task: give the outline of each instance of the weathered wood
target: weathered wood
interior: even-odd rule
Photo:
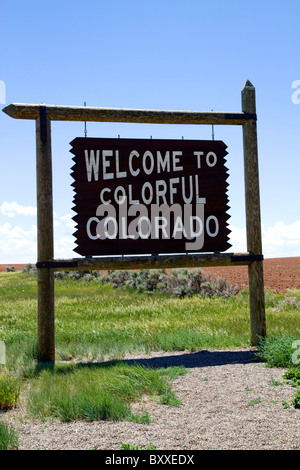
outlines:
[[[156,110],[129,109],[107,108],[79,106],[68,106],[46,105],[47,113],[50,120],[67,121],[83,121],[106,122],[146,123],[175,124],[198,124],[243,125],[248,119],[256,119],[256,115],[245,113],[235,113],[215,112]],[[40,105],[34,104],[27,104],[13,103],[2,109],[6,114],[16,119],[37,119],[39,115],[39,111]]]
[[[246,122],[243,129],[244,163],[245,187],[246,221],[247,243],[247,250],[257,254],[262,254],[261,226],[260,205],[259,180],[257,138],[257,131],[256,120],[253,119]],[[257,344],[260,337],[264,337],[266,333],[265,308],[264,291],[263,265],[261,261],[256,261],[248,266],[250,304],[251,337],[253,346]],[[242,91],[242,110],[246,113],[256,113],[255,87],[247,80]]]
[[[44,110],[40,117],[36,121],[36,168],[37,190],[37,224],[38,262],[47,261],[53,258],[54,249],[53,236],[53,212],[52,189],[51,133],[51,128],[50,121]],[[54,274],[52,270],[48,268],[43,268],[38,270],[38,357],[41,362],[53,362],[55,358],[54,329]]]
[[[195,267],[238,266],[245,265],[249,265],[258,258],[249,253],[217,253],[213,254],[193,254],[171,255],[135,256],[127,256],[84,258],[76,258],[68,260],[53,260],[47,263],[37,263],[37,267],[41,268],[46,265],[55,271],[81,271],[104,270],[122,270],[145,269],[168,269],[184,267],[188,268]]]

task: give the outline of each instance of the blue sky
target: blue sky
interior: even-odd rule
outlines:
[[[127,108],[240,112],[241,108],[241,90],[246,80],[250,80],[256,88],[263,252],[266,257],[300,256],[300,191],[299,187],[300,159],[299,129],[300,123],[300,91],[299,51],[299,1],[254,0],[250,3],[237,0],[116,0],[56,1],[12,1],[1,2],[0,58],[0,89],[1,109],[12,102],[66,105],[81,105],[85,102],[91,106]],[[0,263],[36,262],[35,122],[13,119],[0,112]],[[53,185],[54,191],[55,257],[66,258],[76,256],[73,252],[72,191],[70,142],[77,136],[84,136],[84,124],[76,122],[52,122]],[[215,126],[215,139],[224,141],[228,147],[230,219],[232,251],[246,251],[242,131],[241,127]],[[87,123],[88,137],[120,137],[211,139],[211,126],[193,126],[103,123]]]

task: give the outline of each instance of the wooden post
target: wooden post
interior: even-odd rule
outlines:
[[[46,107],[40,106],[40,115],[36,122],[36,153],[37,203],[37,223],[38,261],[43,262],[52,260],[54,253],[53,230],[53,212],[52,189],[52,172],[51,149],[51,125],[46,113]],[[48,268],[38,268],[38,360],[41,362],[54,362],[55,358],[54,325],[54,273],[52,269]]]
[[[260,208],[259,181],[257,139],[257,128],[255,119],[251,119],[244,123],[243,130],[244,161],[245,183],[246,224],[247,236],[247,250],[257,255],[262,255],[261,225]],[[265,307],[263,269],[263,261],[254,261],[248,267],[250,306],[251,339],[252,345],[256,345],[261,337],[266,335]],[[255,87],[247,80],[242,90],[242,111],[246,113],[256,114]]]

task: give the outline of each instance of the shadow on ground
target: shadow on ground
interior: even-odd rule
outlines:
[[[155,353],[146,357],[118,358],[105,360],[100,362],[73,362],[57,361],[56,365],[63,364],[71,367],[56,368],[54,363],[48,364],[38,364],[35,370],[36,376],[45,368],[51,369],[57,373],[64,373],[72,372],[73,368],[108,368],[113,366],[118,363],[125,363],[129,365],[139,365],[150,368],[166,368],[170,367],[183,366],[188,369],[216,366],[220,366],[228,364],[241,364],[258,363],[263,362],[259,357],[256,350],[217,350],[211,351],[207,350],[203,350],[195,352],[174,352],[174,354],[161,352]]]
[[[205,367],[212,366],[221,366],[227,364],[244,364],[256,362],[260,362],[255,351],[250,350],[236,351],[216,351],[200,350],[202,351],[171,355],[162,355],[162,356],[137,359],[123,360],[129,364],[134,365],[138,364],[146,367],[155,368],[164,368],[172,366],[183,366],[187,368]]]

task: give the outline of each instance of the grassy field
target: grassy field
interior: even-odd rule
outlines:
[[[27,409],[31,416],[40,419],[51,417],[65,421],[80,419],[124,419],[145,422],[151,418],[146,415],[132,415],[129,403],[140,399],[145,393],[168,405],[177,405],[178,401],[172,391],[172,379],[187,372],[184,368],[152,369],[125,364],[120,359],[129,353],[149,353],[153,351],[170,351],[212,349],[230,349],[250,346],[249,292],[245,291],[229,297],[192,295],[181,298],[168,292],[144,292],[130,287],[114,288],[109,284],[99,284],[99,279],[91,276],[77,280],[68,276],[55,281],[55,297],[56,365],[52,368],[37,367],[37,277],[19,272],[0,273],[0,340],[6,344],[6,364],[0,368],[0,409],[7,410],[19,402],[19,396],[25,397]],[[279,342],[266,341],[261,350],[271,365],[289,366],[288,361],[291,356],[291,341],[300,338],[300,291],[291,291],[285,296],[266,291],[266,313],[268,338],[282,338]],[[1,433],[7,437],[11,431],[2,427]],[[279,363],[284,356],[285,364]]]
[[[119,358],[128,353],[141,353],[162,350],[166,351],[232,348],[250,346],[250,328],[248,292],[244,291],[230,298],[194,296],[176,299],[167,293],[154,292],[150,293],[138,292],[131,288],[113,289],[110,284],[100,285],[97,278],[87,281],[68,278],[55,280],[55,310],[56,356],[57,360],[81,359],[102,360],[109,357]],[[8,367],[31,363],[36,357],[37,323],[37,277],[18,273],[0,273],[0,338],[6,345]],[[291,291],[287,296],[266,292],[266,314],[268,335],[284,333],[300,337],[299,311],[300,299],[300,291]]]

